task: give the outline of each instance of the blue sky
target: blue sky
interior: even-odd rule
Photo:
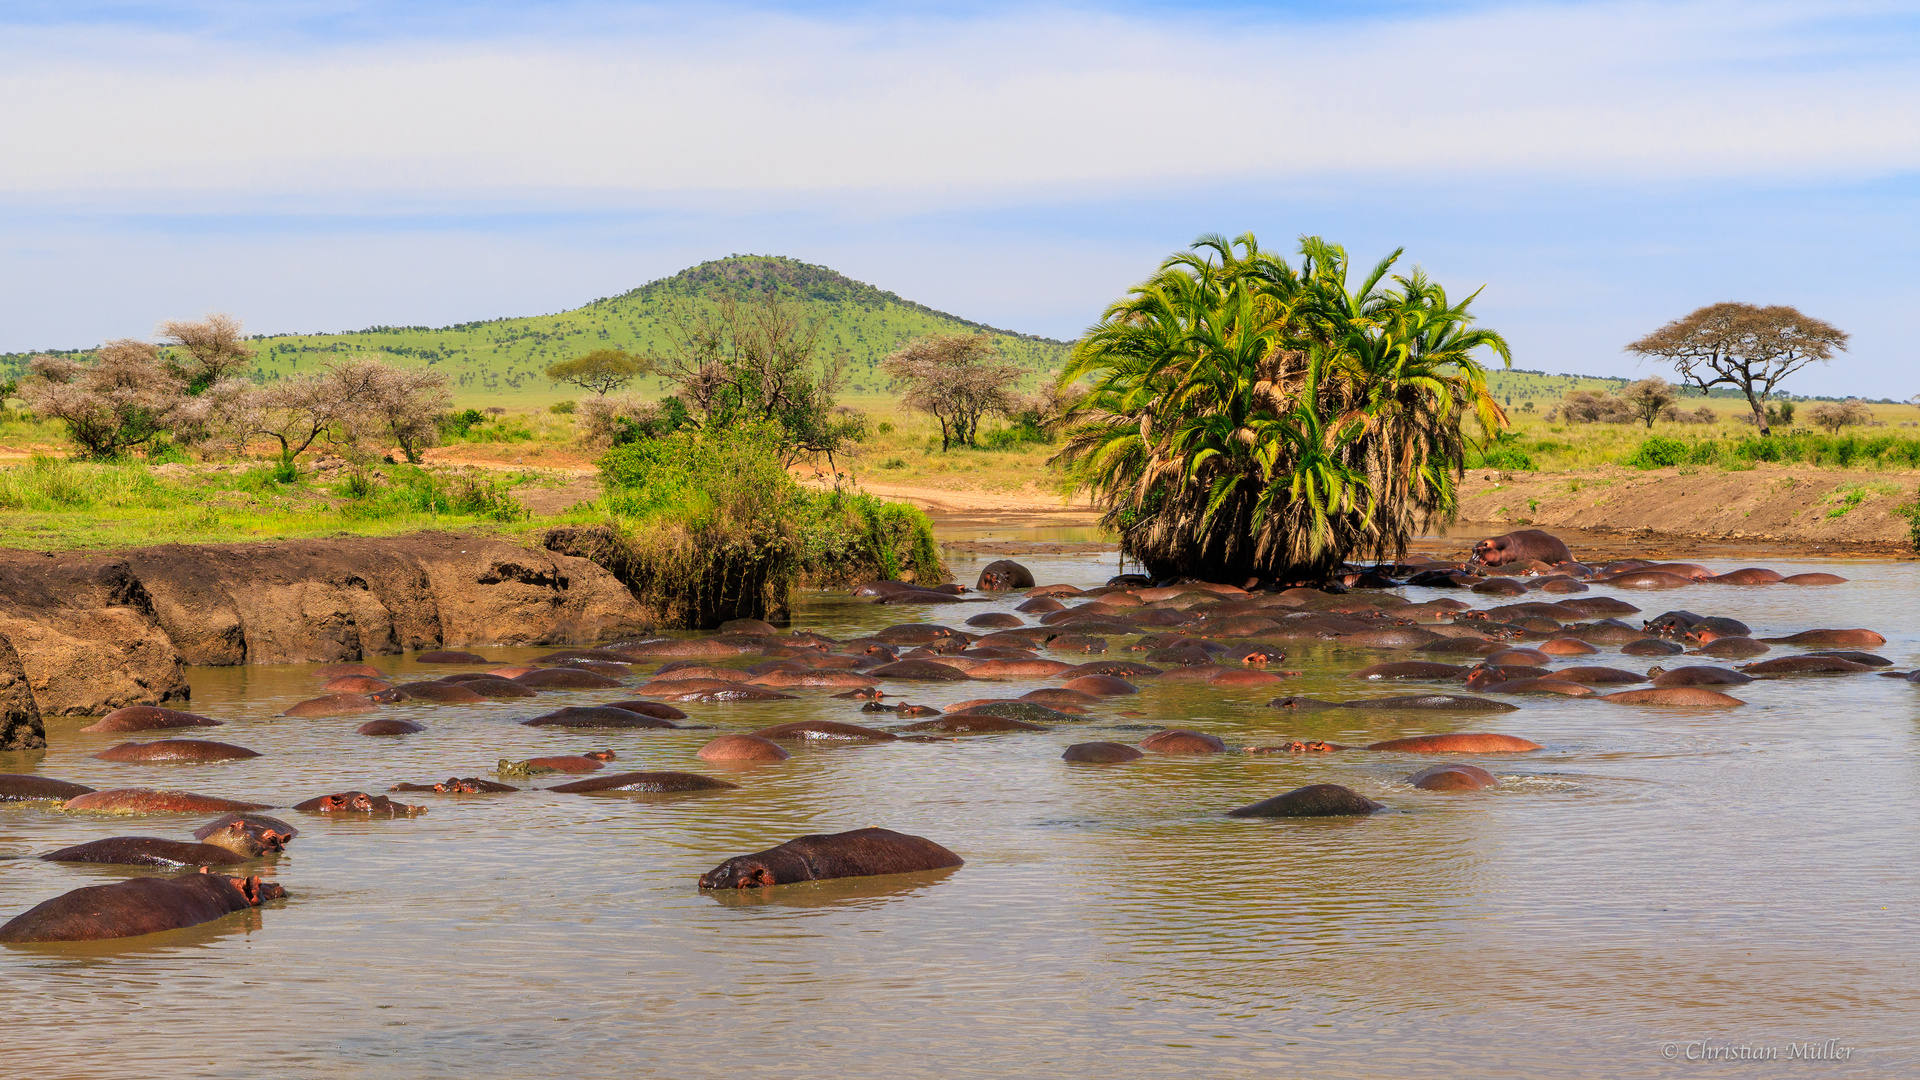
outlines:
[[[1318,232],[1369,261],[1395,247],[1454,289],[1486,288],[1475,310],[1513,342],[1517,367],[1643,374],[1620,346],[1665,321],[1719,299],[1795,304],[1854,333],[1853,351],[1789,389],[1903,398],[1920,391],[1920,350],[1908,332],[1920,228],[1920,6],[1878,3],[833,4],[42,3],[0,2],[0,351],[85,346],[207,310],[234,311],[258,332],[449,322],[560,310],[731,252],[788,253],[942,309],[1010,328],[1071,338],[1163,256],[1204,232],[1255,232],[1269,248]]]

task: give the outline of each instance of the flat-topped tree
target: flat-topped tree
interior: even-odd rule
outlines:
[[[1772,433],[1765,405],[1782,379],[1813,362],[1830,360],[1836,351],[1846,351],[1849,334],[1784,304],[1766,307],[1726,301],[1703,307],[1626,346],[1629,352],[1670,362],[1684,380],[1706,392],[1715,384],[1740,388],[1752,411],[1753,420],[1762,436]]]
[[[632,356],[619,349],[599,349],[569,360],[556,362],[545,369],[545,374],[550,380],[572,384],[603,397],[610,392],[624,387],[639,377],[653,372],[653,365],[645,359]]]

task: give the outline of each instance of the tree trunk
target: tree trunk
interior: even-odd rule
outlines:
[[[1769,437],[1771,433],[1763,404],[1749,392],[1747,397],[1755,419],[1755,423],[1760,435]]]
[[[942,449],[943,453],[947,452],[950,446],[949,429],[949,421],[943,416],[939,417],[942,430]]]

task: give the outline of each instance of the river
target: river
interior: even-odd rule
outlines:
[[[1920,687],[1871,675],[1777,678],[1731,689],[1746,709],[1659,709],[1544,696],[1513,698],[1523,711],[1481,719],[1269,710],[1272,686],[1230,692],[1192,682],[1154,684],[1050,732],[803,750],[781,764],[726,768],[693,756],[717,731],[564,733],[512,722],[550,708],[623,696],[584,690],[479,706],[400,705],[381,714],[421,720],[429,731],[396,739],[354,735],[363,718],[275,719],[282,708],[319,692],[306,666],[193,669],[191,706],[228,726],[176,734],[240,743],[263,757],[203,767],[106,764],[89,756],[128,737],[79,733],[87,718],[51,719],[45,756],[0,755],[0,771],[32,771],[93,786],[173,786],[283,806],[323,792],[491,774],[496,759],[613,747],[619,768],[687,769],[729,779],[739,789],[695,796],[395,795],[431,808],[414,820],[338,820],[279,810],[304,831],[267,870],[291,898],[195,929],[129,941],[0,949],[0,1077],[998,1076],[1650,1077],[1740,1074],[1883,1077],[1920,1074]],[[1671,608],[1741,618],[1760,636],[1818,627],[1874,627],[1899,671],[1920,663],[1920,599],[1913,563],[1771,560],[1779,571],[1833,570],[1852,582],[1827,588],[1709,586],[1621,596],[1653,615]],[[1542,752],[1478,760],[1504,779],[1485,793],[1424,793],[1400,779],[1436,758],[1354,751],[1324,756],[1153,757],[1114,767],[1062,763],[1062,747],[1095,738],[1131,742],[1163,724],[1202,729],[1238,746],[1298,735],[1356,744],[1433,730],[1496,730],[1544,743]],[[869,825],[928,836],[966,858],[957,871],[784,887],[753,895],[700,893],[695,878],[724,859],[800,835]],[[35,853],[116,833],[184,838],[204,817],[103,818],[36,804],[0,804],[0,920],[67,889],[121,879],[128,870],[45,863]],[[1363,820],[1235,820],[1222,812],[1311,782],[1344,783],[1391,808]],[[925,610],[808,596],[795,624],[841,637],[899,622],[960,620],[1021,598]],[[1336,698],[1413,692],[1358,685],[1345,674],[1387,656],[1289,642],[1287,693]],[[687,706],[695,721],[735,732],[808,716],[887,724],[817,690],[791,702]],[[1113,556],[1023,557],[1040,581],[1096,585],[1113,572]],[[937,705],[983,695],[981,682],[888,686],[905,699]],[[403,679],[444,675],[405,656],[369,661]],[[1779,1055],[1763,1065],[1692,1060],[1744,1046]],[[1663,662],[1604,650],[1580,661],[1641,670]],[[1792,1060],[1830,1039],[1846,1060]],[[548,650],[480,649],[516,661]],[[970,582],[984,556],[953,566]],[[1009,696],[1051,681],[1005,684]]]

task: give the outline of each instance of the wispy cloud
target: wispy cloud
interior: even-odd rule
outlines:
[[[15,25],[0,44],[0,140],[10,149],[0,191],[26,201],[174,206],[316,202],[330,206],[621,206],[665,200],[879,198],[901,210],[1158,190],[1179,186],[1354,177],[1516,175],[1659,182],[1753,176],[1859,178],[1920,167],[1920,79],[1911,24],[1882,9],[1727,3],[1504,6],[1421,18],[1314,19],[1237,11],[1163,16],[1066,8],[848,18],[784,11],[568,8],[542,29],[436,34],[415,28],[399,40],[180,33],[135,25]]]

